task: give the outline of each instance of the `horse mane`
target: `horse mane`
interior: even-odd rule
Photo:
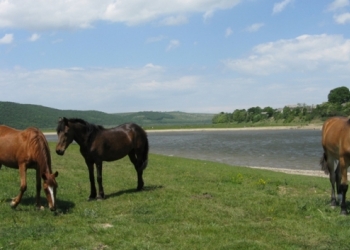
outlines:
[[[34,128],[30,128],[31,136],[30,135],[29,145],[32,149],[36,149],[34,151],[34,156],[39,169],[41,174],[45,173],[45,170],[48,170],[50,174],[52,173],[51,164],[51,156],[49,147],[46,139],[44,135],[38,129]]]
[[[85,131],[87,135],[88,139],[88,143],[92,142],[95,137],[97,132],[105,129],[104,127],[100,125],[96,125],[92,123],[90,123],[82,119],[78,118],[70,118],[66,120],[71,123],[79,123],[83,125],[85,127],[86,131]],[[63,121],[60,121],[57,128],[57,132],[65,130],[64,129],[64,127],[65,125]]]

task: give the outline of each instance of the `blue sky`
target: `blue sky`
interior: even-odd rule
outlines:
[[[314,105],[327,101],[329,90],[342,86],[350,87],[350,0],[317,1],[295,0],[150,0],[80,0],[70,1],[50,0],[33,2],[25,0],[0,0],[0,100],[41,105],[59,109],[96,110],[111,113],[146,111],[177,111],[207,113],[232,112],[236,109],[245,109],[257,106],[279,108],[289,105],[301,104]]]

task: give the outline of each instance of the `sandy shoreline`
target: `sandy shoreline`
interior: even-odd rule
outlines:
[[[278,168],[262,167],[246,166],[253,169],[259,169],[272,171],[285,173],[287,174],[300,175],[313,176],[320,177],[324,177],[329,178],[329,175],[327,175],[321,170],[304,170],[294,169]]]

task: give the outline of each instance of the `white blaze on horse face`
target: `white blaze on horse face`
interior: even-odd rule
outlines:
[[[55,206],[55,200],[54,196],[53,187],[51,186],[49,186],[48,189],[51,197],[52,205]]]

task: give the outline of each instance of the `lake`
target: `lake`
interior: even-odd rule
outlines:
[[[148,131],[148,135],[150,147],[150,153],[213,161],[224,163],[237,166],[251,166],[281,168],[309,170],[320,170],[319,160],[323,152],[321,144],[321,131],[318,129],[278,129],[276,130],[230,130],[208,131],[184,131],[160,132]],[[57,141],[57,135],[46,135],[48,141]]]

